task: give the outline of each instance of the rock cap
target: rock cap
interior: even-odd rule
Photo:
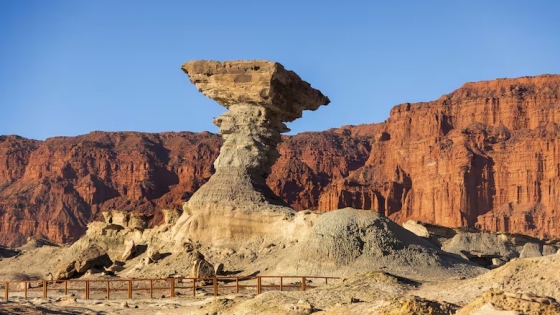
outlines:
[[[316,110],[319,106],[329,104],[330,100],[318,90],[311,87],[309,83],[303,80],[294,72],[285,69],[280,63],[262,60],[240,61],[227,61],[223,62],[203,60],[185,62],[182,66],[182,70],[189,76],[190,80],[198,89],[202,93],[227,108],[235,104],[247,104],[266,107],[272,111],[284,122],[289,122],[302,117],[302,110]]]

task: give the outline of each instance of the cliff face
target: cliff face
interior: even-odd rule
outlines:
[[[372,141],[371,153],[363,167],[330,185],[319,197],[319,210],[329,210],[343,205],[366,209],[374,209],[399,222],[411,219],[452,227],[472,226],[491,231],[504,231],[527,234],[540,237],[560,237],[558,206],[560,199],[560,146],[558,128],[560,121],[560,103],[559,98],[560,76],[545,76],[498,80],[466,84],[456,91],[430,103],[404,104],[394,107],[387,122],[378,125],[341,128],[341,130],[355,134],[379,134]]]
[[[23,244],[28,236],[46,237],[61,242],[70,242],[82,235],[88,222],[100,217],[100,211],[115,209],[156,214],[156,221],[161,219],[161,213],[154,210],[169,207],[178,207],[212,175],[211,163],[217,155],[222,140],[215,135],[208,133],[197,134],[184,132],[178,133],[149,134],[129,132],[108,133],[94,132],[87,135],[76,137],[60,137],[48,139],[44,142],[34,141],[12,136],[0,138],[0,243],[11,245]]]
[[[559,98],[560,76],[544,76],[470,83],[436,101],[427,103],[403,104],[394,107],[387,122],[377,124],[343,127],[319,133],[306,133],[284,138],[278,149],[281,154],[267,180],[268,187],[296,209],[317,209],[325,211],[349,206],[362,209],[373,209],[399,222],[411,219],[450,227],[469,226],[492,231],[505,231],[541,237],[560,237],[560,216],[557,206],[560,202],[560,102]],[[87,222],[100,218],[100,211],[115,209],[157,214],[154,222],[161,220],[159,209],[180,207],[213,173],[212,163],[218,155],[221,137],[208,133],[172,133],[150,134],[130,132],[107,133],[95,132],[78,137],[60,137],[37,141],[11,136],[0,137],[0,244],[19,245],[29,236],[46,237],[59,242],[73,241],[83,234]]]

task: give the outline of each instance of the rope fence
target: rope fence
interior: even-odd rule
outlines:
[[[85,299],[109,299],[158,298],[189,296],[195,297],[199,294],[217,296],[224,293],[254,292],[260,294],[265,291],[277,290],[282,291],[305,291],[323,284],[328,284],[329,281],[338,277],[300,276],[230,276],[226,277],[198,278],[167,278],[145,279],[103,279],[81,280],[48,280],[6,281],[0,282],[0,290],[4,291],[4,300],[8,300],[12,297],[35,298],[46,298],[54,296],[73,294],[77,297],[81,296]]]

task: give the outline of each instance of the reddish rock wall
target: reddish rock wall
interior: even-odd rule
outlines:
[[[366,209],[374,209],[399,222],[411,219],[452,227],[461,226],[475,226],[485,230],[521,233],[541,237],[560,237],[558,206],[560,199],[560,144],[558,130],[560,119],[560,103],[559,98],[560,76],[546,76],[506,79],[466,84],[456,91],[430,103],[404,104],[394,107],[388,120],[382,124],[372,126],[372,133],[386,135],[372,140],[371,154],[366,164],[345,178],[330,185],[319,197],[319,209],[328,210],[346,205]],[[345,131],[367,134],[367,126],[340,128]]]
[[[285,138],[279,149],[281,155],[267,181],[270,188],[296,209],[317,209],[325,211],[348,206],[379,211],[399,222],[411,219],[452,227],[469,225],[492,231],[507,231],[541,237],[560,237],[560,144],[558,129],[560,123],[559,76],[541,76],[529,78],[505,79],[467,84],[434,102],[399,105],[393,108],[387,121],[372,125],[349,126],[318,133],[305,133]],[[197,134],[188,132],[151,134],[128,132],[107,133],[95,132],[78,137],[59,137],[38,141],[12,136],[0,136],[0,244],[19,245],[29,236],[46,237],[61,242],[71,242],[84,233],[86,222],[100,218],[100,211],[116,209],[156,214],[155,223],[162,219],[157,209],[176,208],[210,177],[221,141],[219,136],[208,133]]]

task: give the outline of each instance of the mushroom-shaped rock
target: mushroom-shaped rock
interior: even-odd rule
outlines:
[[[192,211],[204,209],[209,205],[218,206],[226,205],[238,208],[245,208],[263,203],[286,206],[267,186],[265,180],[278,156],[277,146],[281,139],[281,133],[289,130],[283,122],[289,122],[301,117],[303,110],[316,110],[319,106],[329,104],[329,99],[300,78],[296,73],[287,70],[279,63],[267,61],[231,61],[221,62],[200,60],[185,63],[182,68],[199,91],[230,110],[214,120],[224,139],[220,154],[214,164],[216,171],[209,181],[196,192],[189,201],[188,208]]]
[[[269,189],[265,181],[279,155],[277,146],[281,139],[281,133],[289,130],[284,123],[302,117],[303,110],[314,110],[330,102],[328,98],[300,78],[296,73],[287,70],[279,63],[267,61],[230,61],[222,62],[201,60],[184,63],[182,69],[199,91],[229,110],[213,121],[219,128],[224,140],[219,156],[214,163],[215,173],[183,206],[184,212],[175,225],[175,230],[184,235],[187,229],[189,238],[200,240],[197,235],[209,240],[221,239],[233,242],[237,236],[245,238],[251,235],[274,234],[273,226],[278,227],[278,223],[293,215],[294,211]]]

